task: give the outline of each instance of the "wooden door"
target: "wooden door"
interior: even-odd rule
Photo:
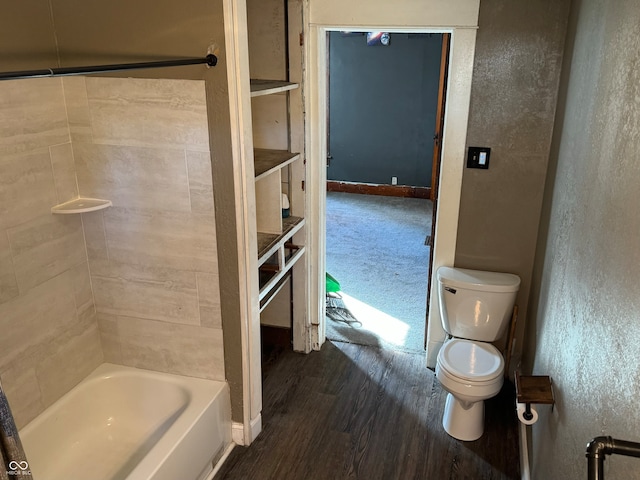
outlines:
[[[443,34],[438,97],[438,102],[436,114],[436,129],[434,137],[433,163],[432,170],[431,193],[430,197],[433,203],[432,222],[431,232],[428,243],[430,248],[427,290],[427,300],[425,320],[425,330],[424,343],[425,349],[427,342],[428,320],[430,305],[430,294],[432,281],[433,259],[433,252],[437,209],[441,156],[442,136],[444,128],[444,117],[446,98],[446,92],[450,38],[450,33]]]

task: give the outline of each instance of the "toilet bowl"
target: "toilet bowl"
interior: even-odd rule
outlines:
[[[460,339],[451,339],[441,349],[438,355],[436,367],[436,375],[444,390],[448,392],[443,419],[443,427],[448,434],[457,439],[465,441],[471,441],[476,440],[482,436],[484,429],[484,401],[498,394],[503,384],[504,362],[500,352],[491,344]]]
[[[448,392],[443,419],[443,427],[448,434],[459,440],[472,441],[481,437],[484,430],[484,401],[498,394],[503,384],[504,361],[499,350],[490,343],[501,338],[508,323],[520,282],[519,276],[507,273],[491,272],[445,267],[440,267],[437,272],[438,292],[441,319],[444,330],[452,337],[444,343],[438,354],[436,366],[436,376],[444,390]]]

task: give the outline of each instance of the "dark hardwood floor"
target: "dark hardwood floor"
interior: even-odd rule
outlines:
[[[230,479],[327,480],[345,479],[388,480],[428,479],[433,480],[458,479],[519,479],[518,440],[513,387],[508,383],[498,396],[486,402],[486,424],[484,436],[474,442],[458,442],[444,432],[441,421],[446,396],[433,372],[425,368],[423,355],[327,341],[321,351],[303,355],[287,350],[276,350],[265,362],[263,368],[263,431],[250,447],[235,447],[214,480]]]

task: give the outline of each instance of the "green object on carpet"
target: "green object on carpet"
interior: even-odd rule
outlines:
[[[340,291],[341,287],[340,288],[340,283],[332,276],[327,272],[326,275],[326,292],[329,293],[334,293]]]
[[[350,324],[361,324],[351,313],[346,307],[339,292],[341,289],[340,282],[327,272],[326,275],[326,313],[327,317],[335,321]]]

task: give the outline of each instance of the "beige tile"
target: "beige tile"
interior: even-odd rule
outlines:
[[[200,316],[200,322],[201,326],[211,328],[221,328],[221,314],[220,299],[219,278],[217,274],[212,274],[196,273],[197,280]]]
[[[204,305],[200,305],[199,309],[201,326],[208,328],[212,328],[221,329],[222,325],[221,312],[219,307],[213,307]]]
[[[109,257],[111,261],[160,267],[164,266],[178,270],[197,271],[212,273],[217,273],[217,256],[215,240],[215,221],[213,216],[207,215],[174,213],[170,212],[143,212],[117,208],[110,208],[104,212],[104,217]]]
[[[89,269],[86,261],[70,269],[70,273],[73,283],[76,306],[79,315],[88,309],[93,308],[94,302]]]
[[[189,185],[191,205],[192,212],[214,215],[214,205],[212,181],[211,160],[209,152],[200,152],[186,151],[189,179]]]
[[[0,371],[8,364],[20,357],[27,358],[36,354],[42,346],[52,342],[63,331],[78,322],[75,304],[75,297],[70,276],[67,272],[58,276],[30,290],[24,295],[0,305],[0,366]]]
[[[26,154],[7,157],[0,157],[0,229],[10,228],[42,215],[49,214],[51,207],[57,204],[57,200],[52,172],[51,159],[48,148]]]
[[[16,420],[23,425],[35,417],[81,380],[98,365],[104,361],[95,317],[92,313],[65,325],[58,325],[54,334],[43,340],[29,345],[27,349],[4,366],[2,370],[2,382],[16,401],[18,417]]]
[[[104,361],[100,341],[100,335],[96,324],[93,320],[89,325],[79,324],[67,332],[66,338],[59,338],[54,348],[50,348],[46,359],[41,360],[36,368],[36,373],[40,387],[43,403],[48,406],[54,402],[76,385]]]
[[[86,143],[92,143],[92,138],[90,114],[86,86],[85,77],[79,76],[77,77],[66,77],[62,79],[63,88],[64,90],[66,107],[71,139],[74,144],[79,142]]]
[[[163,147],[178,147],[201,151],[209,151],[204,81],[137,79],[87,78],[86,83],[91,116],[94,143],[99,144]]]
[[[224,380],[224,370],[222,336],[222,330],[186,325],[180,325],[128,317],[118,317],[118,327],[122,341],[122,352],[124,364],[132,366],[171,373],[218,380]]]
[[[57,203],[63,203],[78,197],[78,192],[72,147],[70,143],[50,147],[51,162],[53,171],[54,180],[57,196]]]
[[[77,308],[77,312],[78,322],[88,324],[97,323],[96,317],[97,313],[93,302],[89,302],[80,306],[80,308]]]
[[[53,215],[49,214],[8,230],[9,239],[11,246],[17,281],[21,294],[34,287],[85,261],[86,257],[81,221],[77,215]]]
[[[100,334],[102,348],[104,356],[104,361],[109,363],[122,364],[122,354],[120,337],[118,331],[118,316],[109,314],[98,313],[96,317]]]
[[[0,84],[0,155],[4,157],[50,146],[70,142],[69,132],[61,80],[57,78],[41,79],[5,81]]]
[[[103,215],[102,211],[85,213],[81,215],[90,270],[92,275],[104,275],[107,270],[109,265],[109,261]]]
[[[74,150],[79,186],[82,196],[111,199],[114,206],[149,210],[190,212],[188,177],[185,164],[185,155],[184,150],[124,146],[79,144],[74,146]]]
[[[43,411],[45,407],[41,397],[39,384],[37,378],[34,363],[28,358],[23,358],[15,361],[8,365],[0,374],[3,389],[8,399],[13,416],[17,426],[20,429]]]
[[[8,237],[6,231],[0,230],[0,304],[1,304],[14,298],[19,295],[19,291],[14,269]]]
[[[95,295],[96,309],[99,313],[103,313],[159,320],[170,322],[195,325],[199,324],[199,309],[195,273],[175,270],[165,267],[155,267],[124,264],[116,262],[111,262],[108,277],[93,275],[92,280]]]

